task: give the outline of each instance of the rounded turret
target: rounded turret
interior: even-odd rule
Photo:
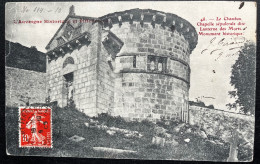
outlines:
[[[100,17],[103,23],[103,28],[107,28],[119,38],[121,39],[124,44],[120,51],[115,58],[115,72],[118,73],[115,80],[115,95],[114,99],[115,103],[113,114],[127,118],[140,120],[145,119],[157,119],[164,118],[169,119],[180,118],[185,121],[188,119],[188,99],[190,80],[189,56],[197,44],[198,36],[194,27],[187,21],[173,14],[152,10],[134,9],[110,14]]]

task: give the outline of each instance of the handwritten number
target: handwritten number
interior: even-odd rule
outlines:
[[[24,5],[22,12],[23,13],[28,12],[29,11],[27,7],[25,6]]]
[[[35,7],[34,10],[34,12],[42,13],[44,9],[43,8]]]
[[[60,13],[61,12],[61,8],[59,7],[58,7],[55,12],[56,13]]]
[[[32,11],[36,13],[51,12],[52,12],[52,11],[56,13],[60,13],[62,9],[59,7],[56,8],[56,10],[47,9],[42,7],[36,7],[32,10],[31,11]],[[29,10],[26,6],[24,6],[21,11],[23,13],[28,12]]]

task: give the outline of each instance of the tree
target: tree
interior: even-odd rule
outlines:
[[[231,79],[230,84],[236,89],[233,91],[229,91],[229,94],[231,98],[235,98],[237,100],[232,104],[227,104],[227,105],[230,109],[239,107],[241,113],[248,114],[253,114],[255,113],[254,109],[255,105],[255,96],[256,74],[256,47],[254,43],[248,42],[250,43],[245,43],[245,44],[239,53],[239,56],[234,65],[232,66]]]

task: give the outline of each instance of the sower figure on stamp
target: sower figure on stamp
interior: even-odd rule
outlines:
[[[45,122],[41,121],[41,117],[45,118],[43,117],[45,116],[38,116],[36,111],[35,113],[34,111],[34,115],[31,118],[26,125],[26,128],[31,129],[32,136],[31,139],[28,140],[32,141],[35,145],[36,144],[38,139],[38,142],[42,143],[45,138],[44,136],[40,134],[38,125],[37,124],[38,122],[44,125],[44,123]]]

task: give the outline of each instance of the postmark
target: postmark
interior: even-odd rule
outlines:
[[[52,116],[52,112],[51,108],[42,107],[36,108],[38,107],[20,107],[19,110],[19,147],[37,147],[52,148],[52,124],[51,120]]]

